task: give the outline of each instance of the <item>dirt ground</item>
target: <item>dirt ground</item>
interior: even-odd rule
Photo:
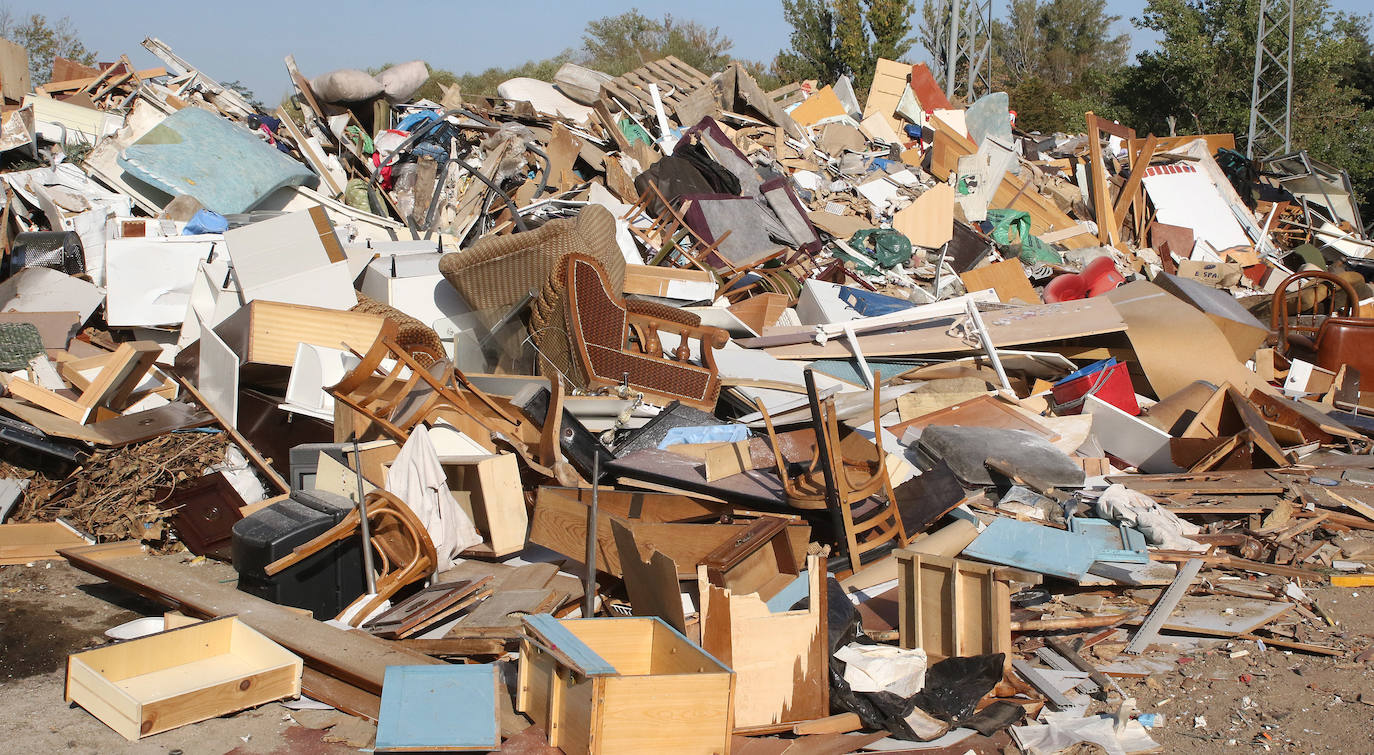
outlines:
[[[140,616],[161,615],[162,608],[57,561],[26,566],[0,566],[0,697],[6,704],[0,720],[0,737],[6,752],[145,753],[233,753],[237,755],[330,755],[357,751],[370,745],[373,728],[351,717],[320,711],[291,711],[278,703],[181,728],[130,743],[83,710],[62,700],[67,654],[107,643],[104,630]],[[1329,658],[1276,650],[1261,652],[1253,641],[1236,641],[1189,655],[1171,672],[1140,679],[1120,679],[1122,690],[1136,698],[1141,713],[1161,713],[1166,721],[1150,732],[1167,753],[1297,752],[1306,753],[1374,753],[1374,674],[1367,665],[1348,658]],[[1330,587],[1309,591],[1332,613],[1353,647],[1374,644],[1374,589]],[[218,564],[201,568],[221,569],[232,579],[232,570]]]
[[[358,719],[317,711],[294,712],[279,704],[270,704],[234,715],[176,729],[131,743],[82,709],[64,701],[65,666],[68,654],[108,643],[104,630],[141,616],[161,616],[163,609],[58,561],[24,566],[0,566],[0,695],[5,711],[0,717],[0,750],[13,753],[73,752],[92,755],[233,753],[237,755],[330,755],[357,752],[357,747],[325,740],[343,738],[369,745],[373,733],[370,724],[360,729]],[[312,728],[333,720],[343,721],[335,730]]]

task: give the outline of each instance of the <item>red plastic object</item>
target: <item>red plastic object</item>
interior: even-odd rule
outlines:
[[[1080,273],[1062,275],[1055,278],[1046,286],[1043,297],[1048,304],[1089,298],[1111,290],[1124,283],[1125,279],[1117,270],[1113,259],[1108,255],[1103,255],[1090,261]]]
[[[1053,387],[1052,395],[1056,404],[1056,414],[1063,415],[1079,414],[1082,410],[1082,398],[1089,394],[1133,416],[1139,415],[1140,411],[1129,375],[1125,363],[1118,363],[1112,366]]]

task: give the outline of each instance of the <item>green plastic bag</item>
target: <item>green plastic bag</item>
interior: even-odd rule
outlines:
[[[909,261],[913,254],[912,244],[903,234],[892,229],[873,228],[860,230],[853,234],[847,242],[851,249],[874,260],[881,268],[891,268]],[[872,247],[867,243],[871,237]]]
[[[365,212],[372,212],[369,199],[368,183],[360,178],[349,179],[346,185],[343,198],[346,205]]]
[[[1022,261],[1031,264],[1059,264],[1063,262],[1061,255],[1050,246],[1031,233],[1031,221],[1028,212],[1007,209],[988,209],[987,220],[993,224],[991,232],[993,240],[998,244],[1005,247],[1020,247],[1019,256]]]

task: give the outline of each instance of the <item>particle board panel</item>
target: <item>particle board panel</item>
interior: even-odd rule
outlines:
[[[1128,328],[1111,301],[1102,296],[1077,301],[1001,309],[980,313],[995,347],[1004,348],[1121,332]],[[951,315],[922,322],[909,328],[895,329],[858,336],[859,346],[867,358],[931,354],[981,352],[981,348],[949,333],[950,327],[964,315]],[[825,344],[804,343],[779,346],[765,349],[768,354],[781,359],[849,358],[853,355],[847,338],[832,338]]]
[[[950,185],[941,183],[936,185],[916,198],[911,205],[899,211],[893,216],[892,227],[900,232],[914,244],[923,247],[938,249],[953,239],[955,191]],[[1004,297],[1002,301],[1011,301]]]
[[[86,545],[87,541],[72,528],[60,522],[34,522],[30,523],[11,523],[0,525],[0,565],[24,564],[34,561],[54,560],[62,557],[58,553],[59,549]]]
[[[1039,304],[1043,301],[1030,283],[1019,260],[1014,258],[990,264],[958,274],[969,292],[993,288],[1000,300],[1008,303],[1018,301],[1029,304]]]

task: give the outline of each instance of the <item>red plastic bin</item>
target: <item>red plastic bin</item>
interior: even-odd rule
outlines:
[[[1133,416],[1139,415],[1140,411],[1125,362],[1119,362],[1105,368],[1052,387],[1051,394],[1055,403],[1055,413],[1060,416],[1081,414],[1084,396],[1091,395]]]

